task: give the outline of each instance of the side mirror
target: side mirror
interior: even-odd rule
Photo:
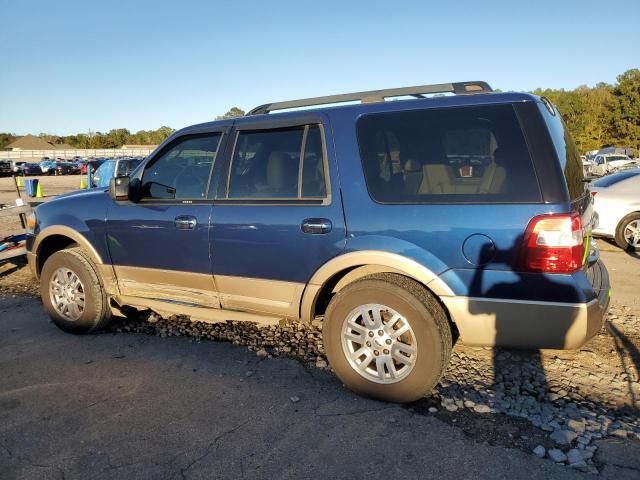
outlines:
[[[121,176],[110,179],[109,192],[111,199],[118,201],[124,201],[129,200],[130,196],[130,178],[127,176]]]

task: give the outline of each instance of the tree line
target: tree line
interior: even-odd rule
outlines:
[[[608,146],[631,147],[635,149],[640,146],[640,69],[631,69],[618,76],[615,84],[600,83],[593,87],[580,86],[573,90],[557,89],[535,89],[534,94],[547,97],[559,108],[580,152],[584,152]],[[153,130],[141,130],[135,133],[123,128],[113,129],[106,133],[98,132],[80,133],[76,135],[62,136],[40,134],[41,137],[53,144],[67,144],[75,148],[118,148],[125,144],[146,145],[158,145],[176,130],[166,126]],[[0,133],[0,150],[19,137],[9,133]],[[236,106],[217,119],[241,116],[246,112]]]
[[[124,145],[156,145],[162,142],[176,130],[166,126],[163,126],[155,130],[141,130],[135,133],[131,133],[128,129],[123,128],[113,129],[107,132],[96,132],[80,133],[75,135],[61,136],[42,133],[37,136],[52,144],[57,145],[65,144],[77,149],[101,149],[118,148]],[[0,149],[4,149],[8,145],[21,137],[8,133],[0,133]]]
[[[571,133],[580,152],[595,150],[605,146],[630,147],[636,150],[640,145],[640,69],[631,69],[618,76],[616,84],[599,83],[593,87],[581,86],[573,90],[555,89],[535,89],[534,94],[547,97],[558,107]]]

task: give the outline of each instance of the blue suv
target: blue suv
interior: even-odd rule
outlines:
[[[196,125],[176,132],[128,176],[115,177],[108,188],[66,194],[39,206],[30,220],[29,264],[40,281],[44,308],[59,328],[76,333],[93,332],[130,307],[166,315],[185,315],[199,321],[248,321],[267,325],[287,318],[306,322],[322,318],[325,352],[338,377],[355,392],[391,401],[409,402],[426,394],[438,383],[456,340],[470,345],[560,349],[579,347],[600,330],[610,297],[608,274],[590,237],[596,218],[591,195],[584,185],[580,158],[558,111],[547,99],[528,94],[492,92],[485,82],[467,82],[364,92],[268,104],[256,108],[243,117]]]

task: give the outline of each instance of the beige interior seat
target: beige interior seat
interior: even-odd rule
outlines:
[[[405,162],[403,170],[404,188],[405,193],[412,195],[418,194],[424,177],[422,164],[414,159],[410,159]]]
[[[424,194],[428,193],[433,194],[454,193],[454,175],[452,167],[442,163],[436,164],[428,164],[423,166],[423,178],[419,189],[419,193]]]
[[[485,170],[481,178],[478,193],[490,193],[492,194],[501,193],[504,182],[506,178],[506,170],[502,165],[506,160],[500,148],[497,148],[494,152],[494,161],[485,167]]]
[[[264,193],[272,197],[297,197],[298,173],[298,165],[287,153],[275,151],[268,156],[266,177],[267,188]]]

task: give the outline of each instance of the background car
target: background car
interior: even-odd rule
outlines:
[[[55,161],[49,160],[44,160],[46,161],[41,161],[40,164],[39,164],[43,174],[46,174],[51,175],[55,174],[55,171],[57,164]]]
[[[22,167],[28,163],[25,161],[12,161],[11,164],[12,171],[15,173],[21,173],[22,171]]]
[[[0,160],[0,176],[6,176],[11,174],[12,170],[10,161]]]
[[[600,176],[623,169],[636,167],[637,163],[629,157],[625,155],[615,154],[604,154],[602,155],[597,155],[593,161],[594,165],[592,169],[592,174]]]
[[[96,171],[93,177],[93,186],[100,188],[107,188],[111,179],[117,176],[125,176],[130,174],[142,161],[142,159],[136,158],[123,158],[125,159],[108,160],[103,163]]]
[[[86,162],[81,165],[80,168],[80,173],[82,174],[86,174],[87,172],[87,167],[90,163],[92,171],[92,172],[96,172],[100,165],[105,161],[107,160],[102,158],[99,158],[95,159],[90,159]]]
[[[58,162],[55,168],[55,171],[57,175],[77,174],[80,173],[80,170],[75,163],[71,162]]]
[[[586,159],[586,157],[582,156],[583,174],[584,177],[590,177],[592,176],[593,164],[591,161]]]
[[[599,224],[593,231],[594,235],[613,238],[618,246],[626,250],[640,251],[640,168],[634,168],[611,174],[596,181],[589,187],[595,200],[594,207],[599,216]]]
[[[42,174],[42,170],[39,164],[37,163],[27,163],[21,167],[22,172],[27,176],[30,175],[40,175]]]

